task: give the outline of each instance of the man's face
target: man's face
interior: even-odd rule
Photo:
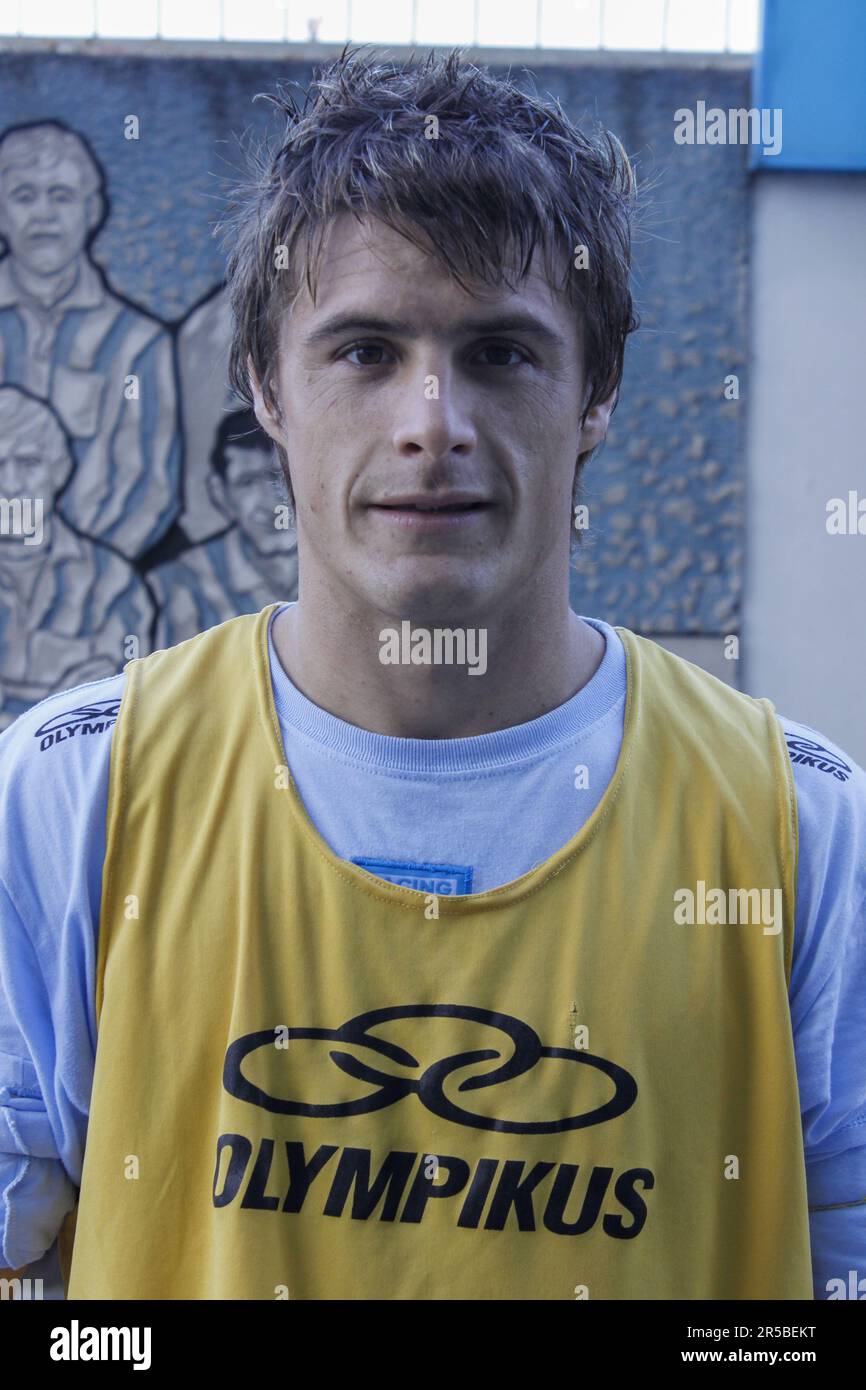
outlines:
[[[258,419],[287,451],[296,504],[302,584],[345,604],[347,595],[389,616],[436,620],[512,610],[527,589],[567,592],[572,491],[577,457],[602,439],[610,405],[591,412],[581,433],[580,414],[585,392],[580,335],[574,313],[535,267],[516,292],[485,287],[476,298],[460,288],[437,261],[376,220],[361,224],[345,213],[328,225],[314,306],[305,290],[282,322],[277,384],[285,428],[265,408],[256,380],[251,376]],[[471,508],[435,513],[411,510],[407,498],[435,504],[450,492]]]
[[[295,547],[292,530],[277,528],[275,507],[286,500],[278,494],[274,466],[265,449],[248,449],[229,446],[226,450],[226,473],[223,479],[211,474],[209,481],[211,498],[244,533],[261,553],[271,555],[291,550]]]
[[[6,168],[0,177],[0,233],[7,241],[11,255],[33,273],[49,274],[60,270],[82,251],[89,230],[99,215],[99,201],[96,195],[83,193],[81,167],[73,160],[61,159],[54,162],[17,163]]]
[[[0,497],[9,501],[19,500],[24,518],[34,515],[37,502],[46,521],[53,511],[55,495],[71,472],[71,460],[67,457],[61,460],[51,458],[43,444],[40,431],[29,425],[11,429],[0,436]],[[4,558],[32,558],[39,548],[25,542],[24,534],[13,528],[5,531],[0,527],[0,549]]]

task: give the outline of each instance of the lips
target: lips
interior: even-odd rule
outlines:
[[[376,504],[380,509],[398,511],[414,511],[422,514],[453,513],[481,510],[491,504],[485,503],[473,503],[469,504],[457,504],[434,506],[426,506],[405,504],[388,506],[381,504]]]
[[[458,536],[484,527],[487,514],[495,509],[497,504],[476,494],[454,493],[418,494],[389,498],[369,505],[367,510],[379,514],[381,520],[377,525],[383,526],[393,534],[435,536]]]
[[[444,493],[425,495],[409,495],[380,501],[371,505],[379,509],[399,511],[415,511],[423,513],[456,512],[479,510],[493,505],[490,501],[477,495],[462,493]]]

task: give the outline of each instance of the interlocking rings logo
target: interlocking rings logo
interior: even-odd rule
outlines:
[[[34,732],[34,737],[40,738],[48,734],[54,734],[61,730],[73,727],[88,721],[93,722],[100,720],[116,719],[121,701],[120,697],[95,701],[68,711],[64,711],[43,722]]]
[[[358,1099],[330,1104],[310,1104],[270,1095],[243,1076],[243,1060],[259,1048],[274,1047],[274,1029],[258,1031],[235,1040],[227,1049],[223,1077],[224,1089],[237,1098],[278,1114],[328,1118],[339,1118],[370,1113],[387,1107],[414,1093],[431,1113],[464,1126],[515,1134],[547,1134],[579,1129],[612,1120],[629,1109],[637,1097],[637,1084],[631,1075],[619,1065],[584,1051],[545,1046],[528,1024],[508,1015],[463,1005],[406,1005],[373,1010],[359,1015],[335,1029],[292,1027],[287,1030],[290,1039],[317,1039],[363,1046],[398,1067],[417,1070],[420,1064],[407,1050],[372,1034],[369,1030],[397,1019],[446,1017],[477,1022],[504,1034],[512,1044],[511,1055],[495,1070],[463,1080],[458,1089],[461,1093],[500,1084],[528,1072],[543,1058],[600,1071],[614,1083],[614,1094],[606,1103],[587,1113],[540,1121],[526,1122],[481,1115],[453,1104],[444,1093],[445,1082],[454,1071],[504,1055],[497,1049],[484,1049],[455,1054],[432,1064],[419,1076],[395,1076],[338,1049],[328,1051],[331,1059],[344,1073],[380,1089]]]

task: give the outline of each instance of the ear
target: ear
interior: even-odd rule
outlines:
[[[88,230],[91,230],[99,222],[104,210],[103,200],[101,195],[97,190],[88,196],[86,202]]]
[[[607,399],[594,405],[587,413],[580,432],[579,447],[580,454],[586,453],[596,448],[605,438],[609,425],[610,417],[617,403],[619,391],[617,387]]]
[[[206,476],[205,484],[209,499],[214,507],[229,517],[229,511],[225,502],[225,492],[223,479],[214,472],[209,472]]]
[[[254,412],[259,423],[263,430],[277,443],[284,446],[283,431],[280,422],[271,407],[266,402],[251,358],[248,354],[247,363],[248,379],[254,402]]]

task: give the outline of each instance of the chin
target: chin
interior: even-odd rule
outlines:
[[[431,626],[468,621],[474,611],[488,608],[494,596],[491,590],[489,576],[469,573],[454,574],[453,557],[451,572],[446,565],[433,567],[436,572],[429,571],[426,575],[402,576],[403,582],[390,582],[381,594],[376,606],[395,617]]]

